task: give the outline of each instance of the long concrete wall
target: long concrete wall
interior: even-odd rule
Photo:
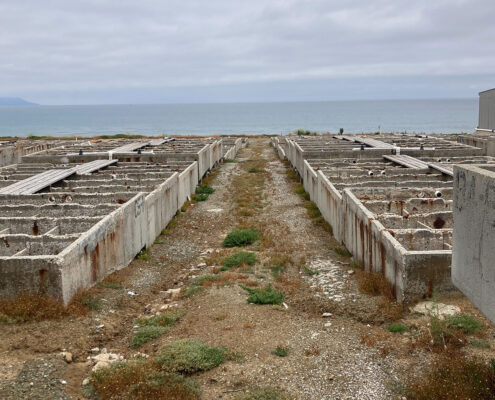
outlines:
[[[453,239],[454,243],[452,269],[452,282],[495,324],[495,185],[495,170],[493,166],[473,165],[454,166],[454,232]]]
[[[18,142],[14,145],[0,145],[0,167],[15,164],[21,162],[21,158],[26,155],[35,153],[49,149],[58,146],[59,144],[51,142],[27,143]]]

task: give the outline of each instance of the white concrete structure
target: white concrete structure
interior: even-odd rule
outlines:
[[[454,167],[454,220],[452,270],[452,281],[491,321],[495,323],[495,167],[486,165],[460,165]]]

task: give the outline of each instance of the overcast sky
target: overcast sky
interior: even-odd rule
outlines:
[[[44,104],[68,104],[273,101],[357,99],[476,97],[478,92],[495,86],[495,0],[151,0],[0,0],[0,96],[18,96]]]

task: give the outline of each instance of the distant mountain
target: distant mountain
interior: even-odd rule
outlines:
[[[0,107],[3,106],[32,106],[37,105],[39,104],[29,102],[21,98],[13,97],[0,97]]]

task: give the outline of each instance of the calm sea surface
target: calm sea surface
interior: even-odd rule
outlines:
[[[472,132],[477,125],[478,99],[464,99],[462,100],[411,100],[389,101],[346,101],[287,103],[265,103],[174,105],[112,105],[64,106],[0,107],[0,136],[49,135],[87,135],[123,133],[128,132],[138,134],[181,134],[200,135],[223,134],[274,134],[287,133],[297,128],[301,128],[323,132],[337,132],[341,127],[348,133],[377,131],[379,126],[384,132],[449,133]]]

